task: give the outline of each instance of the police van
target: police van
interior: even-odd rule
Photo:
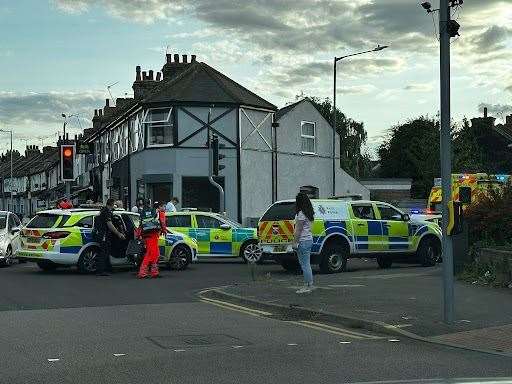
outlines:
[[[441,229],[436,223],[417,219],[411,219],[409,215],[384,202],[359,200],[353,201],[329,199],[331,200],[312,200],[315,216],[312,226],[313,242],[311,258],[312,264],[318,264],[322,273],[333,273],[345,271],[349,258],[376,258],[380,268],[389,268],[394,261],[415,259],[425,266],[434,266],[441,255]],[[270,255],[288,271],[298,268],[297,258],[292,248],[294,230],[295,200],[278,201],[270,206],[259,221],[258,236],[263,253]]]

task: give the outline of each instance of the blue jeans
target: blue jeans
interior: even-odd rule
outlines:
[[[303,272],[304,278],[305,283],[309,285],[313,284],[313,276],[310,261],[311,247],[312,249],[313,241],[311,240],[304,241],[300,241],[298,245],[297,252],[297,256]]]

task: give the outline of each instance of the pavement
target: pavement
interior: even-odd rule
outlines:
[[[131,271],[120,270],[108,277],[81,275],[72,270],[44,273],[31,263],[0,269],[0,383],[215,383],[308,382],[323,383],[403,381],[468,377],[473,378],[512,377],[512,358],[452,348],[370,330],[352,328],[320,319],[301,319],[272,317],[262,310],[198,297],[198,293],[210,287],[241,286],[251,284],[253,275],[250,267],[238,261],[215,261],[193,265],[190,270],[179,272],[163,271],[163,278],[156,280],[137,280]],[[280,266],[269,263],[258,267],[256,277],[266,279],[275,275],[294,279],[298,277],[282,274]],[[381,270],[369,268],[363,274],[378,276]]]
[[[255,281],[229,286],[216,292],[235,302],[242,300],[246,303],[253,302],[255,306],[272,305],[283,310],[292,308],[296,311],[305,309],[320,313],[337,315],[342,322],[373,329],[387,327],[402,334],[477,350],[512,354],[512,289],[500,289],[477,286],[462,282],[455,282],[455,301],[456,317],[453,324],[448,325],[443,322],[443,306],[442,273],[441,266],[429,268],[419,267],[415,265],[399,264],[389,269],[379,271],[372,260],[350,260],[349,269],[346,273],[330,275],[315,275],[317,289],[309,294],[299,295],[294,292],[302,285],[302,276],[281,271],[271,273],[255,270]]]

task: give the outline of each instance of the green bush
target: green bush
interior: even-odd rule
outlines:
[[[468,224],[469,232],[469,241],[470,245],[475,245],[479,243],[491,244],[496,246],[512,244],[512,186],[510,183],[502,188],[489,189],[486,193],[479,196],[478,200],[468,207],[465,213],[465,218]]]

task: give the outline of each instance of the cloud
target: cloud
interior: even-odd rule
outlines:
[[[506,48],[506,42],[508,37],[512,35],[512,30],[506,27],[502,27],[494,25],[485,30],[483,33],[477,35],[472,38],[472,42],[477,50],[484,53],[492,52]]]
[[[407,91],[420,92],[431,92],[433,88],[433,84],[431,83],[413,83],[406,85],[403,89]]]
[[[39,126],[54,127],[59,130],[62,123],[61,113],[72,114],[80,114],[81,121],[84,129],[92,123],[90,119],[93,109],[97,108],[102,105],[104,92],[59,92],[37,93],[21,93],[0,91],[0,122],[7,126],[13,126],[19,128],[20,133],[29,132],[34,132]],[[48,133],[46,132],[39,132],[42,134]]]

